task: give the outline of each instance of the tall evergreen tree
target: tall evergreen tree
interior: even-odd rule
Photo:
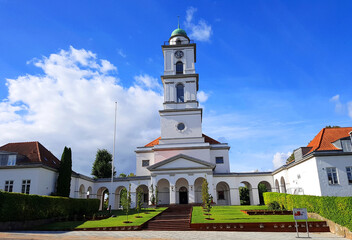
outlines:
[[[56,193],[58,196],[69,197],[70,191],[71,180],[72,168],[72,155],[71,148],[68,148],[65,146],[61,159],[61,161],[59,169],[59,173],[57,181],[57,193]]]
[[[111,178],[112,164],[111,166],[112,158],[112,154],[110,153],[105,149],[98,149],[94,163],[93,162],[92,172],[91,174],[97,178]],[[116,173],[116,171],[115,170],[114,173],[114,177]]]

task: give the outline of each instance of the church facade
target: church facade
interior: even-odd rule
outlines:
[[[146,145],[136,149],[136,176],[132,177],[108,179],[93,179],[73,172],[71,183],[71,197],[80,198],[100,198],[102,203],[108,196],[109,205],[114,209],[120,208],[120,191],[131,186],[132,208],[136,203],[136,191],[141,190],[144,194],[144,204],[150,204],[150,196],[158,190],[158,204],[186,204],[201,203],[201,188],[204,178],[208,181],[210,194],[217,205],[240,205],[240,200],[239,188],[244,185],[249,189],[250,205],[260,204],[258,185],[264,184],[267,190],[295,194],[305,194],[321,196],[352,196],[352,139],[351,134],[352,128],[324,129],[313,139],[309,145],[295,150],[295,160],[271,172],[253,172],[243,173],[230,171],[229,153],[230,145],[222,143],[202,133],[202,122],[203,112],[197,100],[197,94],[199,87],[199,76],[196,72],[195,66],[196,60],[196,44],[192,43],[184,30],[177,28],[162,48],[164,59],[164,74],[161,78],[164,89],[164,98],[163,109],[159,110],[161,136]],[[0,189],[7,191],[23,192],[33,194],[48,195],[55,190],[55,184],[59,162],[51,153],[38,143],[14,143],[0,147]],[[37,154],[34,160],[27,160],[26,164],[21,164],[21,158],[28,159],[33,158],[33,153]]]

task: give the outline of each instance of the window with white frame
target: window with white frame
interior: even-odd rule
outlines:
[[[22,191],[20,192],[27,194],[31,193],[30,192],[30,186],[31,180],[23,180],[22,183]]]
[[[346,167],[346,171],[349,185],[350,184],[352,184],[352,167],[350,166],[351,167]]]
[[[338,180],[337,172],[335,167],[330,167],[326,168],[328,179],[329,184],[331,185],[335,185],[339,183]]]
[[[12,180],[9,180],[5,181],[5,191],[9,192],[13,192],[13,185],[14,181]]]

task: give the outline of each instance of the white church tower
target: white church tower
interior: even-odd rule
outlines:
[[[198,107],[199,104],[197,100],[198,82],[199,76],[195,73],[196,51],[196,44],[192,43],[184,30],[177,28],[172,33],[167,45],[163,45],[162,48],[164,59],[164,75],[161,77],[164,89],[164,109],[159,111],[161,119],[161,137],[159,145],[170,144],[205,143],[202,134],[202,109]]]
[[[191,42],[185,31],[179,27],[172,32],[170,39],[162,46],[164,61],[164,74],[161,78],[164,89],[164,98],[163,109],[159,111],[160,119],[161,136],[153,141],[142,147],[136,148],[136,175],[141,178],[150,177],[151,184],[158,187],[160,204],[174,204],[197,203],[201,202],[201,185],[205,177],[212,186],[214,174],[226,174],[230,172],[229,159],[229,147],[226,143],[221,143],[203,134],[202,129],[202,111],[197,100],[197,94],[199,87],[199,77],[195,70],[196,54],[196,44]],[[210,188],[211,193],[214,194],[215,189]]]

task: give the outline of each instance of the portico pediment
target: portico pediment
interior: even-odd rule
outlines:
[[[150,171],[156,171],[173,170],[177,170],[196,169],[214,169],[216,165],[199,159],[182,154],[180,154],[164,160],[148,167],[149,172]]]

